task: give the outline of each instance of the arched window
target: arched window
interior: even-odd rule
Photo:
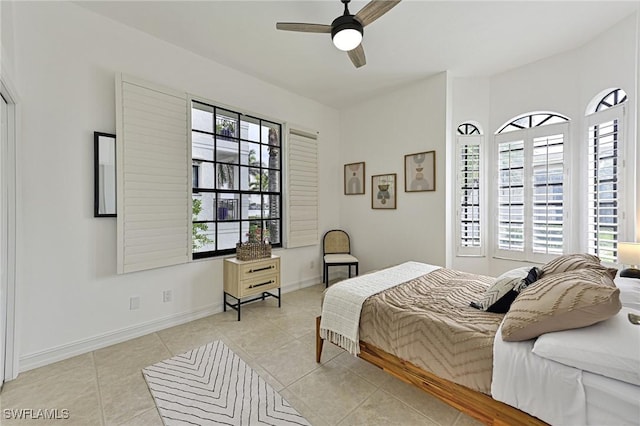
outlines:
[[[497,156],[496,161],[498,193],[496,203],[497,220],[496,229],[496,254],[503,257],[529,261],[545,261],[564,252],[564,185],[565,165],[564,144],[568,136],[568,117],[554,112],[530,112],[513,118],[500,127],[495,136]]]
[[[458,222],[456,231],[457,243],[457,255],[482,255],[484,250],[483,235],[484,231],[483,202],[484,198],[483,175],[483,136],[479,125],[471,122],[466,122],[459,125],[457,129],[456,148],[457,169],[456,182],[456,198]]]
[[[537,112],[535,113],[529,113],[516,117],[503,125],[496,133],[503,133],[537,127],[569,121],[568,117],[556,113],[548,112]]]
[[[621,235],[623,195],[623,160],[622,162],[624,104],[627,100],[627,95],[622,89],[616,88],[603,91],[591,101],[587,114],[587,192],[586,196],[587,204],[587,252],[599,256],[602,261],[616,263],[617,259],[617,244]]]
[[[478,135],[483,134],[475,124],[468,122],[466,122],[458,126],[457,133],[459,135]]]

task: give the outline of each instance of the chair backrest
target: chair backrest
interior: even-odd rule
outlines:
[[[350,240],[349,236],[345,231],[341,230],[333,230],[326,232],[323,238],[323,254],[350,254]]]

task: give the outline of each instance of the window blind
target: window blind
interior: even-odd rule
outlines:
[[[318,157],[317,136],[312,133],[289,128],[287,132],[286,160],[287,190],[286,197],[287,207],[286,211],[287,235],[287,247],[291,248],[319,244],[318,206]]]
[[[483,200],[481,150],[482,136],[461,136],[457,136],[457,155],[458,165],[457,172],[458,236],[458,255],[481,255],[483,243],[482,238],[482,225],[483,221],[481,200]]]
[[[524,189],[524,140],[498,143],[498,249],[503,250],[524,251],[524,210],[525,206]]]
[[[589,253],[596,255],[603,261],[617,263],[617,245],[621,231],[621,208],[623,189],[622,130],[622,120],[624,113],[624,105],[597,112],[587,117],[588,132],[587,203],[587,249]]]
[[[563,208],[564,202],[563,182],[564,172],[564,134],[538,137],[533,139],[532,167],[533,171],[532,182],[532,206],[533,210],[532,225],[532,249],[534,253],[557,255],[563,254],[563,218],[564,212]]]
[[[125,273],[189,262],[191,237],[190,231],[189,168],[191,164],[188,145],[188,106],[186,94],[123,75],[118,75],[116,79],[117,181],[117,273]]]

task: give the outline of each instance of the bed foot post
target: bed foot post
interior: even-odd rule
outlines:
[[[317,316],[319,317],[316,317],[316,362],[320,364],[322,350],[323,348],[323,340],[320,336],[320,326],[321,316]]]

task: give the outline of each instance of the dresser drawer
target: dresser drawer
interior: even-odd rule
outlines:
[[[269,275],[279,274],[279,258],[274,258],[270,259],[267,259],[263,261],[249,263],[240,265],[238,269],[239,276],[238,279],[242,281],[248,279],[252,280],[257,277],[263,277]]]
[[[279,273],[270,273],[268,274],[262,274],[259,276],[253,276],[240,282],[240,297],[245,297],[257,294],[280,287],[280,277]]]

